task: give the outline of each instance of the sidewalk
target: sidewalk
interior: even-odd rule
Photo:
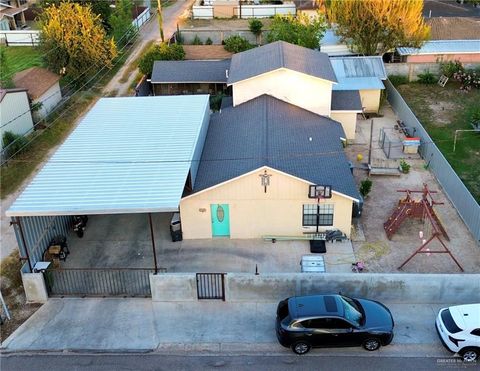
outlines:
[[[32,351],[69,351],[140,352],[154,351],[171,354],[200,353],[247,354],[252,353],[289,354],[290,350],[279,346],[274,333],[276,303],[228,303],[217,301],[170,303],[152,302],[150,298],[143,299],[123,298],[96,299],[68,298],[55,298],[50,300],[31,317],[2,344],[3,352]],[[392,344],[367,355],[380,356],[414,356],[443,357],[451,355],[441,344],[435,331],[434,322],[437,311],[448,304],[443,305],[391,304],[385,303],[392,311],[395,321],[395,337]],[[363,348],[322,349],[313,350],[310,355],[365,355]]]

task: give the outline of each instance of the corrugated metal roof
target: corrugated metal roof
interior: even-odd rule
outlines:
[[[348,78],[355,78],[376,77],[385,80],[387,76],[382,57],[378,56],[362,56],[358,57],[331,57],[330,59],[337,78],[347,77]]]
[[[474,53],[480,53],[480,39],[475,40],[443,40],[429,41],[424,44],[421,48],[401,47],[397,47],[397,52],[401,55],[417,55],[440,54],[446,54],[463,53],[467,54]]]
[[[152,74],[151,83],[198,83],[202,82],[217,83],[227,83],[227,71],[230,67],[230,59],[225,60],[186,61],[155,61]]]
[[[338,78],[338,84],[333,86],[333,91],[352,90],[371,90],[386,89],[381,79],[374,77],[352,78],[347,78]]]
[[[228,81],[228,85],[244,80],[272,71],[282,68],[284,68],[326,80],[336,82],[335,74],[329,61],[327,54],[281,41],[271,43],[233,55],[230,70]]]
[[[314,184],[331,184],[334,191],[358,200],[360,197],[339,137],[345,137],[344,131],[340,123],[326,117],[318,115],[267,95],[263,95],[236,106],[226,108],[211,115],[211,120],[194,190],[198,192],[262,167],[267,166],[305,180]]]
[[[136,213],[143,212],[163,212],[177,210],[187,177],[194,157],[200,158],[203,143],[202,132],[206,132],[209,119],[209,95],[186,96],[177,96],[108,98],[100,99],[14,203],[7,212],[9,216]]]

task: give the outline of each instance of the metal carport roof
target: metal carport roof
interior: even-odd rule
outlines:
[[[12,216],[137,213],[150,212],[167,212],[177,210],[190,169],[194,178],[203,147],[209,121],[209,95],[192,95],[184,96],[102,98],[94,106],[9,209],[5,215]]]

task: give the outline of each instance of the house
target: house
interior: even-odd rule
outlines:
[[[3,134],[8,131],[18,135],[24,135],[33,129],[33,123],[28,96],[27,95],[27,90],[17,88],[15,89],[0,89],[0,135],[3,139]],[[2,149],[3,147],[3,140],[2,142]]]
[[[28,9],[28,0],[0,0],[0,30],[15,30],[20,29],[26,27],[25,11]]]
[[[123,215],[124,222],[133,214],[146,214],[145,222],[150,224],[152,247],[155,256],[154,229],[151,218],[154,213],[170,216],[172,212],[180,212],[184,239],[210,239],[215,237],[246,238],[281,235],[305,239],[317,232],[338,229],[349,237],[355,205],[362,201],[343,147],[344,140],[354,135],[356,125],[336,114],[354,117],[361,111],[360,95],[356,90],[335,91],[331,88],[338,83],[328,55],[282,42],[277,42],[233,56],[225,84],[232,89],[232,97],[224,101],[221,111],[210,113],[208,94],[140,97],[102,98],[98,101],[6,212],[12,219],[21,255],[28,258],[22,272],[31,272],[36,263],[41,261],[51,239],[60,233],[67,235],[71,229],[73,215]],[[331,191],[317,197],[315,190],[319,185]],[[160,234],[168,227],[162,224]]]
[[[55,108],[62,98],[62,95],[59,83],[60,78],[61,77],[46,69],[41,67],[33,67],[17,73],[13,76],[13,81],[16,87],[26,89],[30,98],[32,107],[39,107],[33,110],[33,115],[36,121],[42,119],[47,116],[50,111]]]
[[[327,54],[279,41],[233,55],[231,61],[155,61],[152,74],[152,85],[156,94],[175,93],[182,94],[182,86],[187,94],[202,93],[209,91],[218,91],[221,83],[225,84],[222,90],[233,97],[232,104],[236,106],[246,101],[262,94],[270,95],[318,114],[337,120],[342,124],[347,140],[355,139],[356,116],[363,110],[367,112],[378,112],[381,92],[384,87],[382,80],[386,79],[386,74],[380,57],[345,57],[329,58]],[[174,84],[169,89],[167,84]]]
[[[261,238],[266,235],[300,236],[315,232],[318,224],[319,231],[337,228],[350,236],[353,203],[360,199],[340,138],[345,135],[341,125],[332,119],[312,112],[267,94],[260,92],[258,96],[212,114],[209,129],[192,193],[182,198],[180,205],[183,235],[185,239],[221,237],[240,238]],[[330,185],[333,191],[332,198],[320,200],[309,198],[309,187],[318,184]]]
[[[385,88],[383,81],[387,79],[387,75],[382,58],[379,56],[369,56],[365,57],[331,57],[330,61],[334,70],[339,83],[333,87],[333,91],[358,91],[360,95],[361,103],[363,111],[367,113],[377,113],[380,107],[381,93]]]

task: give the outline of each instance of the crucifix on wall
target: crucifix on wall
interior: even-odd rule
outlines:
[[[267,174],[267,170],[264,170],[264,173],[259,175],[261,179],[261,184],[264,188],[264,192],[267,193],[267,188],[270,184],[270,177],[272,176],[271,174]]]

